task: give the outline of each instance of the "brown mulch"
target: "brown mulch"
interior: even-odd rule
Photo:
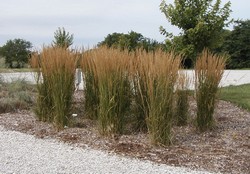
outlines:
[[[198,133],[192,123],[186,126],[173,128],[173,144],[168,147],[155,147],[150,144],[147,134],[142,133],[123,135],[119,137],[107,138],[100,136],[96,127],[95,122],[85,118],[79,115],[73,119],[78,127],[66,128],[58,133],[52,125],[47,123],[37,121],[32,111],[20,111],[17,113],[8,113],[0,114],[0,124],[9,130],[14,130],[34,135],[39,138],[52,138],[69,143],[73,143],[80,147],[89,147],[96,149],[103,150],[125,156],[131,156],[136,158],[148,160],[169,165],[186,167],[194,169],[204,170],[214,172],[246,174],[250,173],[250,112],[239,108],[233,104],[223,101],[219,101],[216,109],[215,116],[217,122],[215,128],[211,131],[203,133]],[[190,117],[194,118],[196,109],[195,102],[191,102],[190,107]]]

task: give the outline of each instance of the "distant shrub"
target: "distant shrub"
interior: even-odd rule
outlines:
[[[0,56],[0,68],[5,68],[6,67],[5,62],[5,58]]]
[[[19,79],[15,81],[13,81],[10,83],[0,82],[0,113],[9,112],[16,112],[17,110],[28,109],[36,102],[34,100],[35,90],[32,85],[28,84],[24,79]]]

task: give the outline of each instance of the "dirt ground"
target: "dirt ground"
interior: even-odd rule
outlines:
[[[75,117],[75,121],[80,120],[74,128],[66,128],[58,133],[54,128],[52,124],[37,121],[32,111],[20,111],[16,113],[8,113],[0,114],[0,125],[3,125],[6,129],[18,131],[34,135],[38,138],[51,138],[85,148],[86,147],[102,150],[124,156],[128,156],[170,165],[187,167],[193,169],[204,170],[217,173],[219,172],[224,173],[250,174],[250,112],[239,108],[233,104],[223,101],[219,101],[217,107],[215,114],[216,122],[216,126],[212,131],[203,133],[198,133],[195,128],[192,122],[186,126],[173,128],[173,145],[166,147],[155,147],[150,144],[147,134],[141,133],[125,135],[109,138],[100,136],[96,127],[95,122],[81,116]],[[196,109],[195,102],[190,101],[190,121],[195,117]]]

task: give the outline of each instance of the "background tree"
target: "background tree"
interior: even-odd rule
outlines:
[[[0,48],[0,55],[4,57],[5,57],[5,61],[6,67],[13,68],[23,68],[25,64],[27,64],[29,60],[31,51],[29,50],[33,47],[32,46],[31,42],[21,39],[16,39],[12,40],[8,40],[6,44]]]
[[[226,41],[226,40],[229,36],[231,33],[231,31],[227,29],[223,29],[220,35],[220,37],[218,41],[217,42],[217,47],[215,47],[212,49],[211,50],[216,53],[218,54],[225,53],[225,49],[224,45]]]
[[[233,29],[225,40],[225,42],[222,48],[222,51],[226,51],[230,55],[230,59],[228,63],[228,68],[233,68],[231,69],[238,68],[250,68],[250,20],[246,20],[244,21],[240,20],[235,22],[236,24]]]
[[[54,31],[54,38],[53,45],[55,46],[67,48],[73,44],[73,40],[74,38],[72,33],[71,35],[68,31],[67,33],[64,28],[60,28],[59,26],[58,31],[57,29],[55,33]]]
[[[111,47],[112,47],[118,44],[121,36],[123,35],[122,33],[118,33],[114,32],[116,33],[108,34],[103,41],[99,42],[98,46],[103,46],[105,45],[110,48]]]
[[[172,34],[167,32],[162,26],[160,29],[161,33],[165,35],[172,44],[172,47],[176,47],[177,43],[174,42],[176,41],[184,47],[179,51],[188,59],[194,61],[198,54],[205,48],[214,49],[219,43],[223,27],[228,26],[231,21],[227,21],[231,12],[230,8],[231,4],[230,2],[226,3],[222,8],[221,5],[221,0],[216,0],[213,5],[213,0],[175,0],[173,4],[166,4],[165,0],[160,4],[160,9],[165,15],[167,19],[171,24],[176,26],[183,31],[180,34],[180,38],[173,40]]]
[[[139,48],[145,49],[147,51],[153,51],[156,49],[165,47],[163,43],[160,43],[155,40],[148,38],[144,37],[142,34],[132,31],[127,34],[121,33],[114,33],[110,34],[102,41],[97,45],[99,46],[103,46],[105,45],[109,47],[118,48],[124,50],[124,49],[128,49],[129,51],[133,51]]]

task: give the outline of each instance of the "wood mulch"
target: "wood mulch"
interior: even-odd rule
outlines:
[[[213,130],[203,133],[198,133],[192,123],[186,126],[173,128],[173,145],[166,147],[155,147],[150,144],[147,134],[143,133],[129,134],[110,138],[100,136],[96,127],[95,122],[85,118],[80,115],[74,118],[77,127],[67,128],[61,131],[57,132],[54,128],[52,124],[37,121],[32,111],[20,111],[16,113],[6,113],[0,114],[0,124],[9,130],[19,131],[25,133],[33,135],[39,138],[51,138],[85,148],[88,147],[95,149],[107,151],[109,153],[138,158],[144,160],[148,160],[169,165],[187,167],[192,169],[203,170],[214,172],[242,174],[242,173],[249,174],[250,170],[250,112],[242,109],[228,102],[223,101],[219,101],[215,112],[216,126]],[[190,101],[190,123],[195,116],[196,110],[196,105],[194,101]]]

